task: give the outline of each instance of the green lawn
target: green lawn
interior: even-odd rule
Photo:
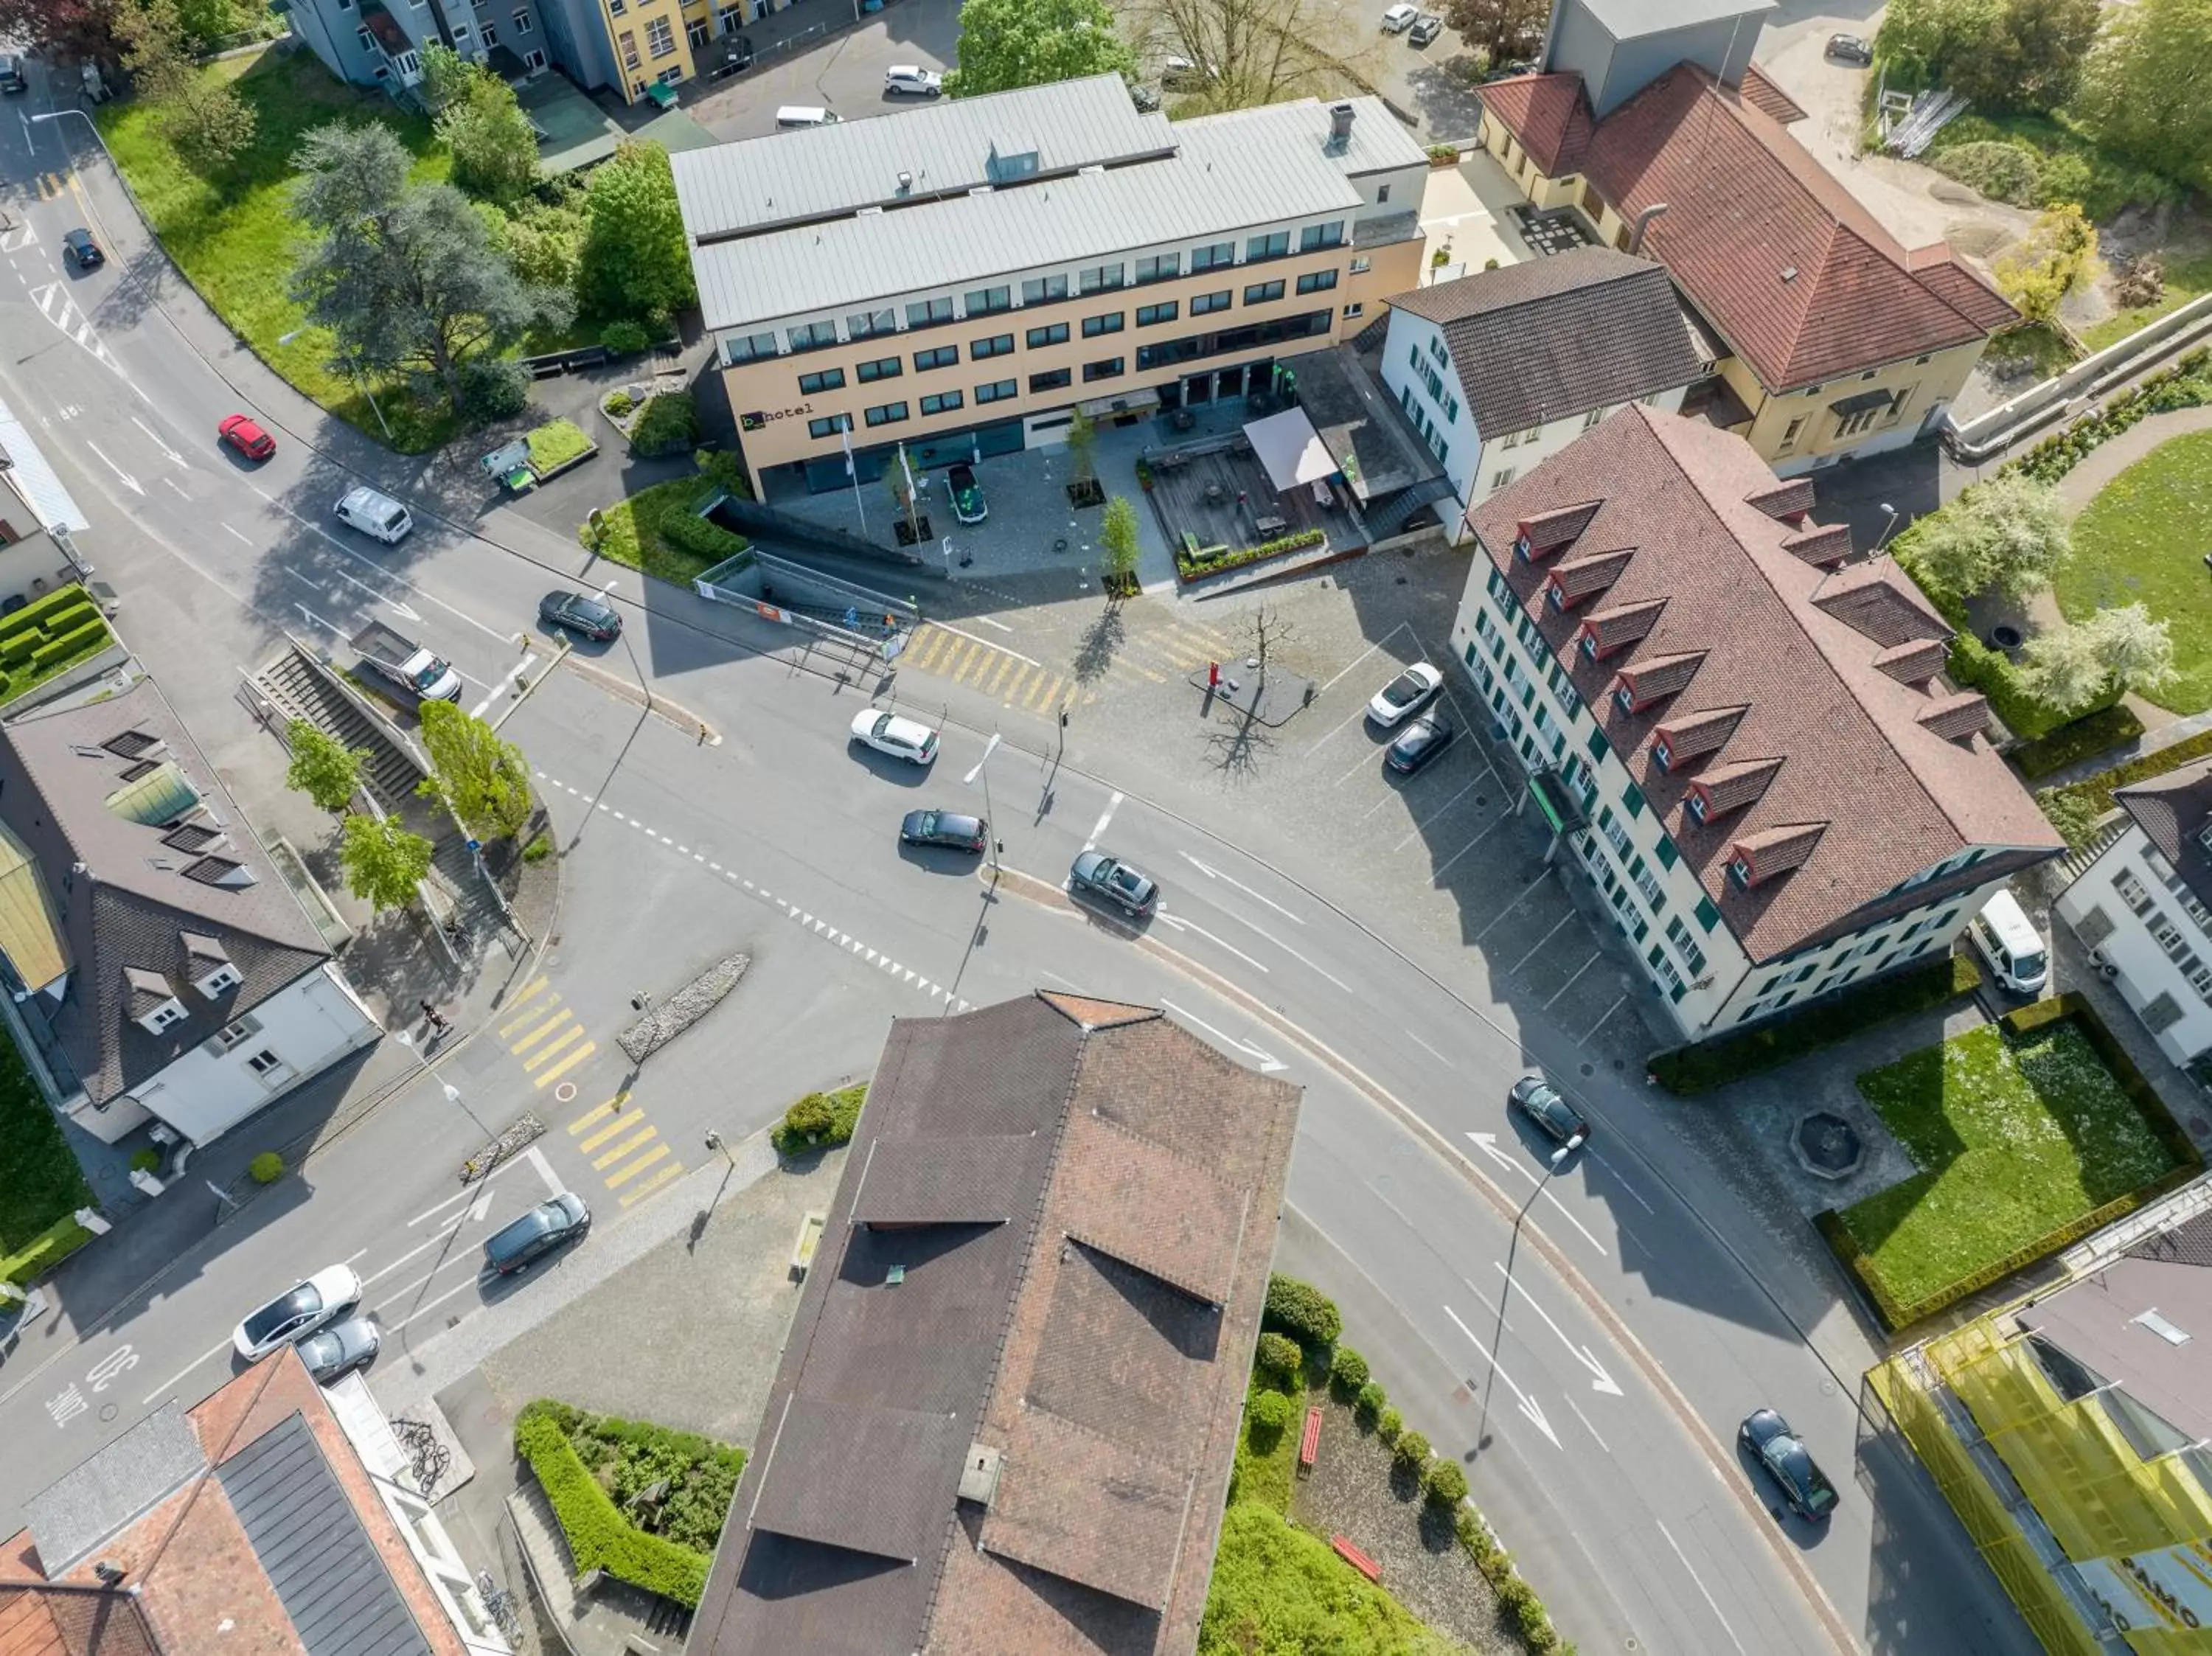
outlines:
[[[2082,621],[2097,608],[2142,601],[2154,616],[2169,622],[2177,668],[2174,678],[2147,696],[2159,705],[2184,714],[2212,709],[2212,581],[2202,560],[2212,545],[2212,431],[2174,438],[2123,471],[2087,505],[2073,524],[2074,555],[2061,569],[2054,587],[2057,599],[2069,620]]]
[[[92,1194],[56,1120],[12,1041],[0,1037],[0,1278],[26,1283],[41,1274],[45,1267],[84,1238],[69,1216],[92,1202]]]
[[[743,539],[692,515],[693,510],[716,485],[716,479],[704,473],[652,485],[604,509],[596,536],[588,525],[582,531],[583,541],[605,558],[687,587],[697,576],[744,547]],[[672,531],[675,520],[687,518],[690,524]],[[678,533],[691,540],[690,546],[678,543]]]
[[[2167,257],[2164,265],[2164,291],[2160,300],[2153,305],[2121,311],[2103,321],[2081,331],[2080,337],[2091,352],[2102,349],[2186,303],[2212,291],[2212,252],[2190,258]]]
[[[331,337],[324,330],[307,331],[288,345],[278,339],[302,325],[302,312],[288,296],[289,281],[307,234],[289,211],[292,157],[307,130],[333,120],[380,121],[391,127],[416,159],[412,175],[421,180],[444,179],[451,164],[425,118],[403,112],[388,99],[349,88],[330,75],[309,52],[269,51],[206,65],[201,74],[230,81],[257,117],[256,140],[233,164],[210,175],[187,165],[161,133],[155,110],[131,101],[101,105],[94,113],[110,149],[172,257],[228,325],[302,392],[367,433],[380,433],[375,416],[356,383],[330,368]],[[423,452],[452,435],[452,421],[442,411],[417,403],[401,381],[378,381],[374,388],[399,448]]]
[[[1292,1526],[1280,1513],[1259,1501],[1240,1500],[1227,1508],[1214,1560],[1210,1592],[1197,1647],[1200,1656],[1448,1656],[1461,1647],[1418,1621],[1379,1586],[1371,1583],[1337,1556],[1324,1540]]]
[[[2094,1209],[2153,1182],[2176,1163],[2078,1028],[2060,1021],[2013,1039],[1992,1024],[1858,1077],[1858,1089],[1911,1156],[1921,1172],[1840,1213],[1839,1220],[1866,1256],[1864,1262],[1898,1306],[1908,1307],[2028,1246]]]
[[[526,440],[531,464],[542,474],[587,453],[592,447],[592,440],[574,422],[565,420],[555,420],[528,432]]]

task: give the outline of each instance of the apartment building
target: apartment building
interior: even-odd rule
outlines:
[[[694,53],[744,21],[739,5],[711,9],[703,0],[288,0],[293,29],[334,73],[357,85],[383,87],[403,96],[422,84],[421,50],[434,42],[507,75],[531,75],[557,68],[586,90],[611,88],[632,104],[690,78],[696,71]]]
[[[1908,444],[1935,429],[1994,334],[2018,320],[1990,282],[1941,242],[1906,248],[1788,130],[1805,113],[1748,60],[1768,4],[1729,6],[1722,15],[1705,0],[1662,0],[1632,8],[1612,0],[1557,0],[1542,71],[1486,85],[1480,138],[1533,208],[1562,215],[1598,243],[1657,258],[1721,344],[1709,418],[1744,436],[1779,475],[1789,476]]]
[[[1425,154],[1376,99],[1287,103],[1176,123],[1135,109],[1121,79],[1109,75],[918,107],[897,115],[726,143],[672,158],[706,324],[714,333],[756,490],[830,489],[876,476],[902,439],[911,463],[921,466],[1060,441],[1078,408],[1101,418],[1232,398],[1269,385],[1274,363],[1355,334],[1419,278]]]
[[[2112,800],[2126,813],[2081,860],[2080,872],[2054,905],[2057,913],[2103,963],[2122,995],[2172,1063],[2188,1068],[2212,1054],[2212,759],[2115,791]]]
[[[1747,443],[1708,423],[1637,404],[1620,410],[1469,514],[1480,549],[1453,630],[1455,651],[1504,740],[1566,810],[1561,828],[1684,1040],[1746,1024],[1946,950],[1991,891],[2063,846],[1987,738],[1988,703],[1941,678],[1952,630],[1892,559],[1855,556],[1847,528],[1813,524],[1810,482],[1778,479]]]

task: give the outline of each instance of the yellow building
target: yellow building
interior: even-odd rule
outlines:
[[[2097,1656],[2115,1635],[2140,1656],[2204,1656],[2212,1652],[2212,1186],[2203,1180],[2091,1241],[2066,1283],[1917,1346],[1870,1373],[1869,1380],[2046,1648],[2057,1656]]]
[[[1078,409],[1103,419],[1237,397],[1267,385],[1277,362],[1339,343],[1381,314],[1386,298],[1418,284],[1423,245],[1418,221],[1426,155],[1375,98],[1326,106],[1310,100],[1177,123],[1135,109],[1120,77],[1109,75],[967,100],[947,100],[891,116],[726,143],[672,158],[707,327],[714,331],[752,484],[830,489],[874,476],[902,441],[917,466],[1060,442]]]

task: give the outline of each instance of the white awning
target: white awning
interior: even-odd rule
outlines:
[[[1300,486],[1333,476],[1339,469],[1304,409],[1295,408],[1247,423],[1243,429],[1278,492],[1287,492]]]

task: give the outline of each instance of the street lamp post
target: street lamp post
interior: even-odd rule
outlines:
[[[1486,1378],[1475,1441],[1480,1447],[1486,1428],[1487,1410],[1498,1362],[1498,1354],[1512,1284],[1512,1275],[1520,1231],[1527,1212],[1581,1141],[1578,1137],[1553,1150],[1546,1170],[1516,1213],[1511,1231],[1507,1258],[1504,1266],[1504,1283],[1500,1298],[1490,1356],[1490,1380]]]
[[[987,835],[989,844],[990,865],[994,881],[1000,873],[999,845],[994,822],[989,821],[996,816],[991,798],[988,765],[1003,739],[1000,734],[994,731],[976,766],[963,777],[963,786],[972,787],[980,775],[983,781],[987,809]]]
[[[416,1057],[424,1071],[437,1080],[447,1101],[461,1108],[489,1141],[495,1136],[468,1105],[459,1089],[441,1077],[438,1077],[425,1052],[416,1044],[413,1030],[396,1031],[395,1038]]]
[[[734,1156],[718,1131],[709,1129],[703,1137],[706,1148],[721,1153],[732,1171],[735,1171]]]
[[[1878,554],[1887,543],[1900,516],[1899,509],[1888,501],[1878,502],[1878,507],[1887,514],[1887,522],[1872,550],[1872,554]]]
[[[345,347],[357,383],[375,414],[386,438],[390,441],[392,436],[387,422],[361,367],[359,354],[356,348],[348,343]],[[307,329],[296,329],[280,336],[276,343],[281,346],[293,343],[306,332]]]

